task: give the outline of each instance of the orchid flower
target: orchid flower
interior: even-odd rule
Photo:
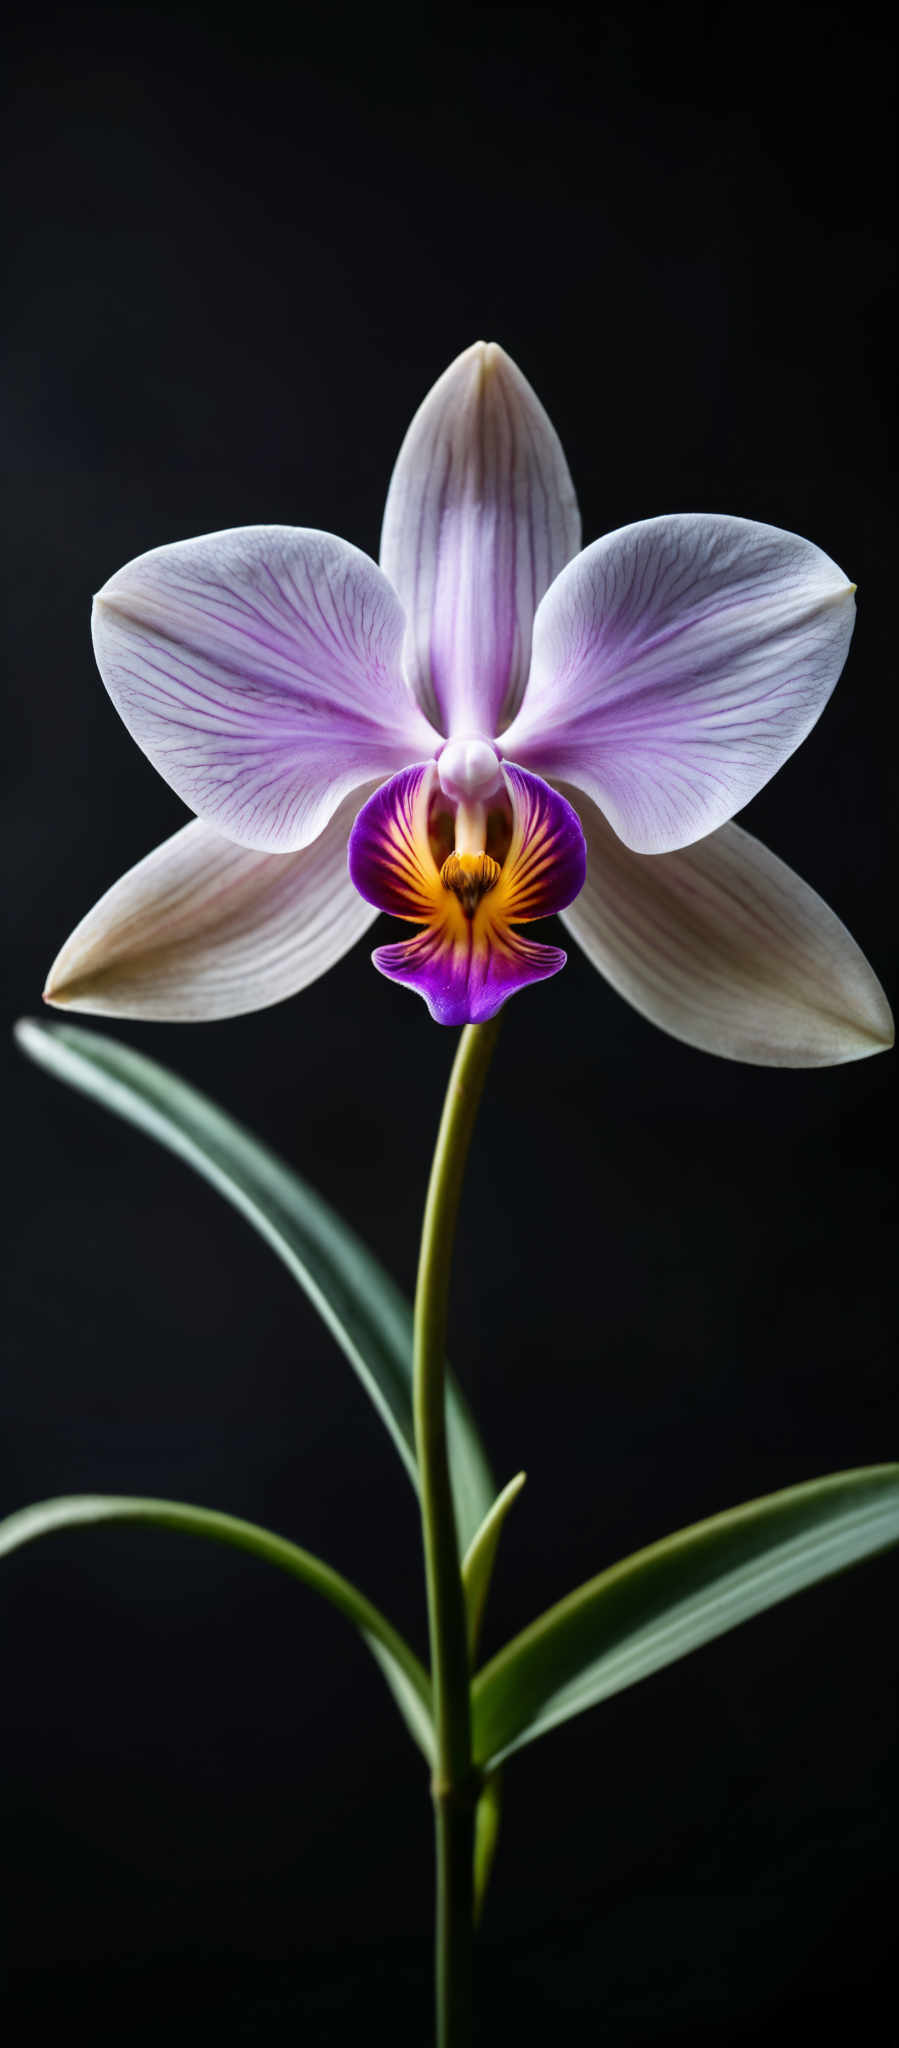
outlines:
[[[382,974],[421,993],[438,1022],[485,1021],[520,987],[557,974],[567,955],[516,928],[555,912],[595,966],[635,1007],[679,1039],[743,1061],[801,1066],[853,1060],[891,1043],[890,1009],[870,966],[838,918],[805,883],[731,820],[809,734],[842,671],[854,623],[854,586],[821,549],[792,533],[739,518],[688,512],[614,530],[581,552],[578,506],[559,438],[530,386],[500,347],[477,342],[448,367],[411,422],[387,494],[379,566],[347,541],[315,529],[257,525],[157,547],[117,571],[94,602],[94,646],[103,681],[130,733],[196,817],[113,886],[78,926],[55,961],[45,993],[52,1003],[103,1014],[181,1020],[232,1016],[291,996],[333,966],[383,910],[416,929],[372,955]]]

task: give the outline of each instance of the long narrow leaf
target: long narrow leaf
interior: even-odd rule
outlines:
[[[580,1587],[504,1647],[474,1680],[472,1696],[474,1757],[479,1765],[491,1764],[550,1728],[619,1691],[801,1589],[899,1541],[899,1465],[885,1465],[840,1473],[745,1504],[681,1531],[628,1558]]]
[[[526,1474],[520,1471],[505,1487],[498,1496],[464,1556],[461,1569],[466,1603],[469,1661],[474,1664],[481,1625],[501,1534],[505,1519],[526,1481]]]
[[[313,1189],[256,1138],[197,1091],[148,1058],[106,1036],[68,1025],[24,1020],[16,1028],[17,1040],[28,1057],[146,1133],[193,1167],[239,1210],[279,1255],[336,1338],[389,1431],[413,1481],[417,1485],[412,1408],[412,1313],[407,1301],[370,1252]],[[447,1424],[460,1550],[466,1549],[491,1507],[496,1490],[475,1426],[456,1386],[450,1380],[447,1401]]]
[[[298,1578],[353,1622],[371,1649],[413,1737],[430,1763],[433,1759],[430,1680],[406,1641],[353,1584],[312,1554],[260,1526],[229,1515],[188,1504],[149,1498],[87,1495],[55,1498],[21,1509],[0,1522],[0,1557],[42,1536],[78,1527],[109,1523],[152,1524],[216,1541],[248,1552]]]

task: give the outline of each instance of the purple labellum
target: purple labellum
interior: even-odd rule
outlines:
[[[584,839],[577,816],[565,799],[536,777],[511,767],[504,776],[511,812],[511,832],[502,862],[485,850],[452,852],[438,868],[428,823],[436,779],[434,767],[425,764],[395,776],[367,802],[353,826],[349,847],[349,873],[360,894],[375,907],[425,927],[414,938],[376,949],[373,962],[386,977],[412,986],[424,997],[435,1020],[447,1024],[486,1021],[519,988],[557,973],[567,958],[561,949],[525,939],[511,927],[566,909],[583,885],[586,861]]]

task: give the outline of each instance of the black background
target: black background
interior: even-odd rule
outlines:
[[[112,712],[91,662],[88,597],[121,562],[157,543],[234,524],[277,520],[333,528],[375,554],[389,469],[412,410],[447,362],[480,333],[517,358],[559,427],[581,499],[585,536],[668,509],[726,509],[810,534],[859,582],[859,624],[845,676],[819,727],[745,817],[834,904],[889,982],[888,721],[895,689],[895,557],[885,456],[891,56],[864,9],[561,11],[494,7],[275,13],[29,8],[12,41],[12,300],[4,399],[10,468],[9,1015],[35,1009],[49,959],[95,896],[184,817]],[[501,1478],[529,1471],[497,1568],[486,1647],[615,1556],[731,1501],[896,1452],[886,1334],[889,1058],[806,1075],[730,1066],[666,1040],[574,957],[562,977],[510,1005],[463,1207],[451,1348]],[[427,2040],[431,1848],[426,1786],[377,1675],[342,1621],[252,1562],[159,1533],[57,1538],[4,1564],[1,1586],[5,1916],[24,2024],[85,2022],[96,2038],[356,2042],[383,2021],[402,2043]],[[867,2040],[888,1967],[894,1573],[888,1558],[824,1585],[540,1742],[509,1765],[504,1833],[480,1949],[480,2036],[622,2042],[756,2039],[831,2020]],[[346,1570],[423,1642],[417,1526],[411,1491],[348,1369],[268,1251],[183,1168],[10,1055],[5,1103],[10,1287],[0,1509],[65,1490],[137,1491],[200,1501],[269,1522]],[[453,1045],[411,995],[374,975],[365,944],[296,1002],[231,1024],[121,1032],[201,1084],[295,1160],[410,1285],[429,1148]]]

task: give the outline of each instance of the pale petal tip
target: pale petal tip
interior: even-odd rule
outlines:
[[[80,966],[77,957],[73,958],[73,949],[70,938],[50,966],[42,993],[42,1002],[52,1008],[85,1007],[78,999],[90,991],[91,983],[90,973],[85,974],[83,957]]]
[[[842,1060],[849,1061],[868,1057],[892,1050],[895,1040],[895,1026],[891,1008],[881,982],[868,961],[859,949],[859,967],[856,991],[856,1005],[852,1011],[847,1008],[844,1023]]]
[[[54,980],[54,969],[51,970],[42,992],[42,1001],[50,1007],[66,1007],[69,1000],[66,982],[62,979]]]
[[[481,384],[490,376],[510,370],[514,372],[516,367],[512,359],[498,342],[479,338],[462,351],[449,368],[450,372],[469,366],[478,368]]]
[[[893,1015],[885,996],[880,990],[883,1000],[882,1012],[868,1028],[866,1033],[872,1053],[892,1050],[895,1043],[895,1028]]]
[[[94,592],[92,602],[94,606],[101,606],[106,608],[115,604],[118,593],[118,587],[131,564],[127,563],[118,568],[106,579],[105,583]]]
[[[522,374],[514,360],[496,340],[477,344],[482,354],[482,370],[484,375],[505,375],[521,381]]]
[[[765,1054],[763,1064],[788,1067],[831,1067],[853,1063],[893,1049],[895,1034],[894,1021],[890,1005],[878,977],[845,928],[840,927],[848,955],[846,963],[850,972],[850,986],[843,986],[843,1003],[838,1006],[824,997],[817,1012],[811,999],[802,1019],[797,1019],[793,1044],[781,1040]]]
[[[117,613],[120,622],[129,618],[129,608],[116,584],[122,572],[120,571],[92,597],[91,618],[92,631],[95,637],[98,631],[102,631],[104,624],[107,630],[115,629],[115,617]]]
[[[827,606],[834,606],[848,602],[854,606],[854,599],[858,588],[857,584],[845,580],[838,585],[828,590],[822,592],[818,600],[819,608]]]
[[[444,376],[449,386],[464,386],[470,393],[481,394],[495,366],[496,345],[479,338],[459,353],[447,367]]]

